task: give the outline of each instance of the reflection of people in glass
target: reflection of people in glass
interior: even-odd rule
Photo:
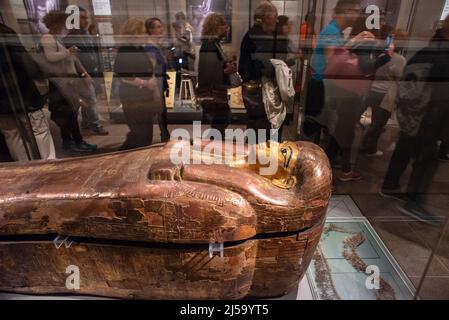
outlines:
[[[152,145],[153,139],[153,123],[154,115],[162,112],[162,104],[158,100],[162,99],[161,93],[158,89],[154,76],[154,67],[145,49],[145,45],[147,41],[147,36],[144,22],[135,18],[130,18],[123,26],[121,32],[123,41],[127,44],[119,48],[116,58],[114,67],[115,77],[120,79],[120,99],[123,106],[123,110],[126,121],[130,131],[122,148],[124,150]]]
[[[227,91],[230,87],[229,79],[229,75],[234,74],[237,70],[236,64],[228,60],[224,57],[220,42],[228,34],[228,26],[224,17],[219,14],[211,14],[205,18],[203,26],[202,39],[202,43],[200,51],[198,76],[199,80],[198,94],[202,99],[201,103],[205,116],[210,124],[212,129],[218,129],[224,138],[226,128],[230,122],[231,114],[228,102]]]
[[[95,134],[100,135],[108,135],[108,133],[100,123],[100,121],[97,109],[97,91],[100,90],[103,77],[103,63],[99,52],[100,48],[96,38],[92,37],[89,33],[88,29],[89,25],[89,17],[88,13],[85,9],[80,7],[80,29],[71,29],[65,38],[64,43],[67,48],[75,46],[79,49],[77,55],[80,61],[87,71],[93,78],[95,82],[87,87],[84,98],[88,105],[81,110],[83,121],[83,127],[90,130]]]
[[[366,30],[345,43],[343,31],[352,26],[358,21],[361,9],[359,0],[339,0],[334,10],[334,18],[319,35],[315,51],[313,55],[311,64],[312,72],[312,78],[309,83],[306,111],[307,118],[303,129],[316,143],[320,142],[322,126],[328,126],[327,112],[334,109],[339,116],[334,135],[326,150],[330,159],[334,161],[338,154],[341,154],[342,173],[339,180],[346,182],[359,180],[363,177],[358,173],[352,170],[351,157],[352,145],[354,141],[355,127],[360,118],[362,112],[362,97],[356,92],[341,89],[327,81],[325,86],[325,73],[330,59],[338,57],[335,51],[342,48],[350,49],[362,41],[373,40],[375,36]],[[325,101],[333,103],[325,106]]]
[[[358,0],[340,0],[337,4],[334,10],[334,18],[321,32],[318,38],[314,54],[313,55],[311,64],[312,72],[312,77],[309,83],[309,90],[307,100],[306,116],[310,116],[315,117],[321,115],[324,107],[324,74],[327,64],[328,58],[333,55],[336,48],[345,46],[343,31],[349,27],[353,26],[356,22],[359,16],[361,7]],[[306,122],[304,129],[307,135],[311,136],[317,144],[319,143],[321,131],[321,126]],[[347,48],[361,38],[369,37],[373,38],[373,34],[363,33],[357,38],[346,44]]]
[[[438,30],[428,47],[418,52],[408,63],[405,69],[404,76],[399,86],[397,117],[399,121],[401,132],[385,178],[381,194],[382,196],[395,198],[401,201],[405,201],[404,205],[399,208],[401,212],[428,224],[438,224],[433,215],[421,206],[422,196],[429,192],[429,188],[437,171],[439,150],[438,142],[441,138],[443,132],[448,129],[449,119],[449,51],[448,47],[449,41],[449,17],[444,22],[442,29]],[[413,158],[413,170],[409,180],[405,195],[401,190],[400,180]]]
[[[395,108],[395,102],[397,90],[397,83],[402,77],[404,68],[407,62],[406,58],[400,54],[403,48],[401,46],[406,40],[407,35],[402,31],[398,30],[390,35],[390,39],[395,39],[390,45],[391,55],[391,60],[386,64],[377,70],[375,75],[375,79],[367,96],[365,102],[365,107],[371,107],[372,113],[372,122],[364,138],[362,145],[362,151],[369,157],[382,157],[384,153],[378,149],[378,142],[381,135],[390,118],[392,113]]]
[[[66,31],[65,24],[68,15],[62,12],[53,11],[44,17],[44,22],[49,31],[49,33],[42,36],[41,43],[46,59],[50,62],[66,68],[60,70],[62,77],[82,77],[86,83],[92,84],[92,79],[81,64],[71,57],[79,52],[75,45],[67,49],[63,46],[61,40]],[[92,152],[96,150],[98,146],[86,143],[82,136],[78,122],[78,109],[75,110],[55,85],[50,80],[49,93],[49,108],[51,112],[51,119],[57,124],[60,129],[63,142],[63,150],[70,152]]]
[[[243,96],[248,118],[247,128],[257,130],[262,129],[269,133],[271,129],[271,124],[268,119],[262,97],[262,77],[269,79],[274,79],[274,69],[270,59],[275,58],[277,53],[276,42],[276,33],[278,14],[276,7],[270,2],[264,1],[255,9],[255,22],[253,26],[244,37],[241,45],[239,65],[239,72],[244,82],[243,87]]]
[[[162,44],[164,29],[160,19],[156,18],[152,18],[147,20],[145,24],[149,39],[147,46],[145,48],[153,64],[158,87],[160,91],[161,96],[169,96],[169,91],[167,70],[168,71],[167,61],[162,50]],[[162,103],[162,112],[157,114],[157,119],[161,134],[161,142],[168,142],[170,138],[170,134],[167,125],[167,110],[165,102],[165,97],[159,101]]]
[[[17,34],[11,29],[0,22],[0,67],[0,135],[3,134],[11,156],[14,161],[25,161],[29,160],[24,144],[29,145],[32,138],[28,136],[28,132],[22,136],[19,126],[24,128],[28,127],[26,117],[28,116],[40,155],[41,159],[46,160],[55,159],[55,148],[47,119],[43,110],[45,106],[45,102],[37,88],[33,80],[41,78],[41,72],[23,46]],[[11,72],[17,80],[12,79]],[[21,108],[22,102],[25,110]],[[8,41],[4,41],[7,37]]]

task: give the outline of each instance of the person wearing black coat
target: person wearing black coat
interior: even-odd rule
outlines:
[[[275,82],[275,69],[270,59],[277,59],[282,60],[289,65],[289,43],[286,36],[278,33],[278,15],[277,8],[270,2],[264,1],[255,9],[254,24],[246,34],[243,39],[241,44],[239,64],[239,72],[244,82],[242,92],[248,119],[247,128],[255,130],[266,130],[267,139],[274,140],[274,138],[271,134],[272,125],[268,118],[263,100],[262,85],[262,77]],[[278,131],[277,140],[282,141],[282,126]]]

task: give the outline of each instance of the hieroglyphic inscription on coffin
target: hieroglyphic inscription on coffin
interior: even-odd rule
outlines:
[[[182,197],[191,198],[191,199],[207,201],[223,208],[226,205],[231,205],[236,207],[240,207],[245,205],[246,201],[242,198],[234,198],[232,199],[224,197],[218,193],[212,192],[206,192],[193,189],[185,185],[179,184],[170,190],[167,190],[164,194],[164,199],[174,199]]]
[[[121,219],[121,222],[138,229],[146,228],[149,237],[158,241],[188,242],[233,241],[244,239],[255,235],[255,214],[249,205],[241,196],[223,189],[200,184],[187,186],[177,183],[165,189],[159,199],[143,199],[139,198],[115,200],[110,204],[110,209],[114,211],[117,218]]]

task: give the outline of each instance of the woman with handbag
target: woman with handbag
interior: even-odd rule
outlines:
[[[225,19],[222,15],[214,13],[206,17],[203,25],[202,40],[202,45],[200,50],[199,65],[199,83],[198,94],[205,117],[210,124],[212,129],[218,130],[224,139],[225,130],[230,123],[231,119],[231,112],[228,103],[228,97],[227,90],[233,86],[231,83],[231,77],[235,77],[237,70],[236,64],[227,60],[220,45],[220,40],[226,37],[229,28]]]
[[[63,94],[61,91],[64,85],[57,85],[62,82],[66,82],[63,78],[76,78],[80,77],[87,81],[92,81],[90,77],[79,62],[76,66],[76,60],[74,57],[78,50],[74,47],[66,49],[61,42],[59,38],[63,36],[66,20],[69,15],[62,12],[53,11],[46,15],[43,20],[46,26],[49,30],[49,33],[42,36],[40,44],[47,63],[54,64],[55,70],[58,70],[57,74],[53,74],[49,82],[49,109],[51,113],[51,119],[57,124],[60,129],[64,151],[73,152],[95,152],[98,146],[85,142],[82,136],[78,122],[78,109],[81,105],[80,97],[78,97],[79,105],[75,106],[72,101],[67,100],[68,93]],[[73,94],[77,95],[73,87]],[[58,78],[62,80],[58,83]]]

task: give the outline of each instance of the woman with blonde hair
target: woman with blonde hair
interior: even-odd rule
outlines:
[[[230,124],[231,114],[227,98],[227,90],[231,87],[229,76],[237,72],[237,68],[234,62],[230,61],[225,57],[221,46],[220,41],[227,36],[229,28],[225,18],[219,14],[214,13],[207,16],[203,24],[202,41],[202,45],[200,51],[198,77],[198,93],[206,120],[210,123],[212,129],[218,130],[224,138],[225,129]]]
[[[120,81],[120,86],[119,93],[126,122],[130,131],[122,148],[124,150],[147,146],[152,144],[153,138],[153,121],[155,114],[162,111],[160,101],[161,98],[157,91],[157,86],[153,77],[154,67],[145,50],[145,46],[147,41],[146,30],[144,22],[135,18],[131,18],[121,27],[121,32],[123,44],[118,51],[114,68],[115,75]]]

